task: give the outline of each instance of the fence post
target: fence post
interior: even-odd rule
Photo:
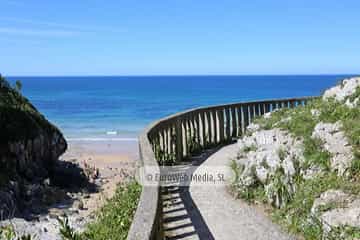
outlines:
[[[176,142],[176,160],[178,161],[182,161],[183,155],[183,144],[182,127],[182,122],[180,117],[176,118],[175,126]]]
[[[202,144],[203,148],[206,148],[206,133],[205,118],[205,112],[203,111],[202,110],[200,114],[201,120],[201,131],[202,135],[201,136],[202,140]]]
[[[236,137],[237,133],[237,128],[238,130],[236,123],[236,110],[235,106],[231,108],[231,114],[232,130],[231,137],[234,138]]]
[[[231,123],[230,118],[230,113],[231,115],[229,107],[227,107],[225,108],[226,124],[226,134],[225,139],[226,141],[230,141],[231,139],[231,126],[230,128]]]
[[[218,111],[214,110],[212,112],[212,118],[214,134],[212,135],[214,135],[214,139],[213,143],[216,144],[218,141],[218,133],[219,135],[218,126],[218,121],[217,112]]]
[[[222,143],[223,143],[224,139],[224,130],[225,132],[224,124],[225,126],[224,117],[224,110],[222,107],[219,111],[218,109],[218,113],[219,129],[219,142]]]
[[[211,145],[212,143],[212,132],[213,134],[212,125],[213,127],[211,116],[211,112],[209,111],[206,112],[206,119],[208,132],[207,130],[208,137],[207,135],[208,140],[207,145]]]

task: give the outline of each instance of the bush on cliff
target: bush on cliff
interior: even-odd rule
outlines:
[[[0,144],[5,144],[9,142],[19,141],[27,139],[31,139],[37,136],[42,132],[50,133],[56,132],[60,134],[60,131],[53,125],[32,105],[30,101],[26,98],[17,90],[11,87],[5,78],[0,75],[0,124],[1,128],[0,135]]]

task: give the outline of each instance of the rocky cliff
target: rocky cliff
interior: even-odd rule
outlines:
[[[58,158],[67,149],[67,144],[61,132],[42,115],[37,110],[17,89],[11,87],[7,81],[0,75],[0,187],[1,191],[0,196],[0,204],[1,218],[7,217],[11,212],[16,212],[18,207],[18,200],[24,193],[22,188],[23,184],[40,182],[49,177],[54,169]]]

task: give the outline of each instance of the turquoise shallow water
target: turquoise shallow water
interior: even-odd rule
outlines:
[[[175,76],[109,77],[8,77],[11,82],[18,79],[23,82],[23,92],[45,116],[62,130],[68,140],[101,140],[134,141],[139,132],[148,124],[157,119],[182,110],[199,106],[251,100],[318,95],[324,90],[347,76],[345,75],[310,75],[308,76]]]

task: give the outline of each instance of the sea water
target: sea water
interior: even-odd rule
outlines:
[[[346,76],[342,75],[320,75],[286,76],[281,76],[136,76],[76,77],[9,77],[10,83],[19,80],[23,83],[22,92],[47,118],[61,129],[67,140],[102,141],[136,141],[138,135],[145,126],[155,120],[180,111],[200,106],[255,100],[320,95],[323,90],[335,84]]]

